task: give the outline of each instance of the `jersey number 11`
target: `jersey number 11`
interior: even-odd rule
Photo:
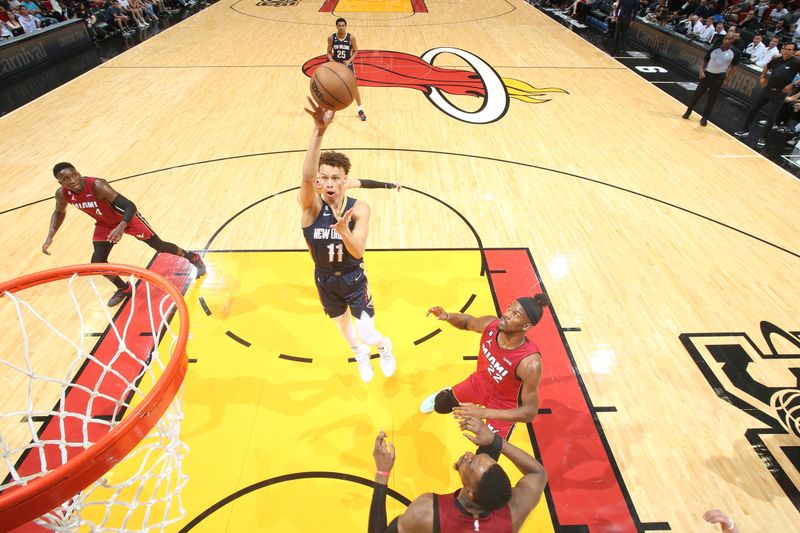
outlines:
[[[327,246],[329,254],[329,263],[333,263],[334,261],[338,262],[342,262],[343,258],[343,244],[334,244],[332,243]]]

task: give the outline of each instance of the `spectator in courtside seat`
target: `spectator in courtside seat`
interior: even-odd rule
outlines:
[[[755,62],[766,49],[766,46],[762,43],[763,37],[761,34],[755,34],[751,43],[745,48],[744,52],[744,56],[752,62]]]
[[[755,64],[760,67],[766,66],[771,60],[780,55],[780,47],[778,46],[780,42],[778,38],[774,37],[769,41],[768,46],[755,61]]]
[[[32,33],[39,29],[41,24],[40,20],[29,13],[26,7],[21,5],[19,8],[19,13],[16,17],[23,29],[25,33]]]

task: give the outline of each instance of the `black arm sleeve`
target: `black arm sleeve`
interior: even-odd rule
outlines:
[[[376,483],[374,489],[370,508],[369,517],[368,533],[385,533],[387,528],[386,523],[386,511],[385,507],[386,497],[388,486]]]
[[[137,210],[135,204],[120,194],[118,194],[116,198],[113,200],[112,205],[118,209],[122,211],[122,217],[123,221],[127,224],[130,222]]]
[[[395,187],[394,183],[383,182],[374,180],[364,179],[360,179],[361,188],[366,189],[378,189],[382,188],[391,189]]]
[[[501,452],[503,443],[503,439],[497,434],[495,434],[493,441],[490,445],[484,446],[480,446],[476,451],[476,455],[483,453],[488,455],[496,461],[499,459]]]

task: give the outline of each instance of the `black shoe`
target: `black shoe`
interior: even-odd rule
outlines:
[[[196,267],[197,271],[196,277],[203,277],[206,273],[206,267],[199,254],[193,253],[190,257],[186,257],[192,265]]]
[[[703,127],[707,126],[707,120],[705,118],[701,118],[700,123],[699,121],[700,126],[704,126]]]
[[[749,131],[747,130],[742,130],[734,132],[734,135],[738,137],[746,137],[749,135]]]
[[[682,116],[683,119],[689,119],[691,115],[692,111],[691,110],[687,110]]]
[[[126,283],[126,288],[122,289],[118,289],[112,296],[109,300],[107,305],[110,307],[114,307],[118,305],[128,297],[132,294],[132,289],[130,283]]]
[[[358,113],[358,115],[361,120],[362,121],[366,121],[366,116],[363,110],[359,110]]]
[[[759,140],[758,138],[757,144],[756,142],[758,148],[763,148],[766,144],[766,139],[762,138],[760,138]]]

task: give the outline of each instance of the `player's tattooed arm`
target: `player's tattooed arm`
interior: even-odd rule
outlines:
[[[67,202],[60,187],[55,194],[56,205],[54,211],[51,216],[50,224],[47,237],[41,248],[42,252],[47,255],[51,255],[49,249],[52,244],[53,238],[56,233],[61,226],[66,216]]]
[[[448,322],[452,326],[458,329],[467,330],[482,333],[491,322],[497,319],[497,317],[491,316],[474,317],[472,315],[460,313],[449,313],[439,306],[434,306],[427,311],[426,316],[433,314],[438,320],[442,320]]]

